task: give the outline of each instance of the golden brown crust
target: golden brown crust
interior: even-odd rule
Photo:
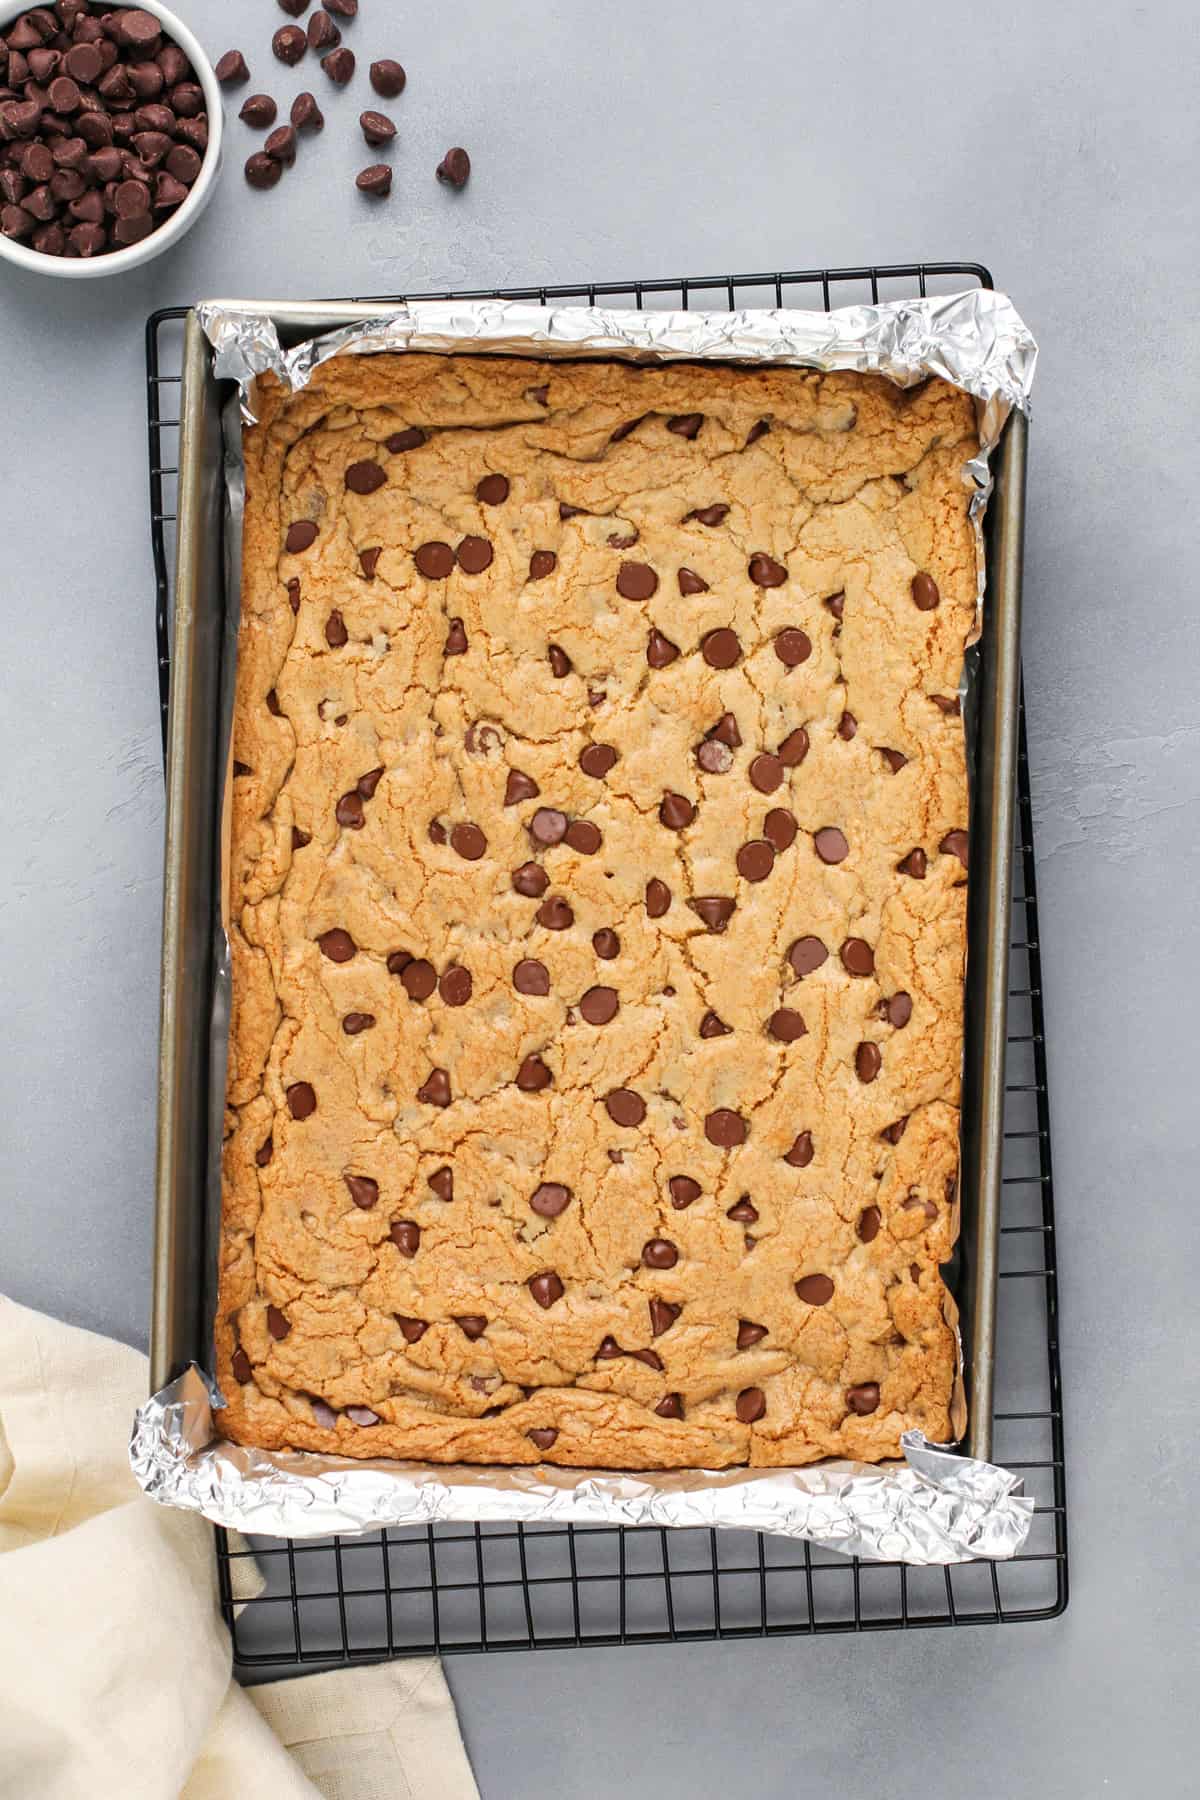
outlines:
[[[264,382],[260,424],[246,435],[247,494],[229,881],[233,977],[218,1356],[226,1432],[240,1442],[416,1460],[656,1468],[892,1457],[907,1426],[946,1438],[954,1353],[938,1268],[954,1241],[965,916],[965,839],[966,785],[961,720],[949,709],[974,621],[976,571],[962,467],[976,446],[972,402],[936,380],[906,394],[873,376],[391,355],[334,360],[294,397]],[[512,870],[536,862],[573,917],[513,890]],[[764,880],[738,873],[737,850],[767,834],[777,850]],[[459,551],[448,578],[422,576],[414,552],[433,542]],[[530,832],[540,807],[585,827],[548,846]],[[440,986],[410,997],[396,952],[430,963]],[[750,768],[802,726],[810,744],[803,761]],[[712,931],[687,901],[701,895],[737,903],[724,930]],[[811,935],[830,952],[819,968],[798,976],[788,948]],[[621,1088],[645,1106],[639,1124],[615,1122],[604,1100]],[[542,1182],[571,1189],[557,1217],[530,1208]],[[868,945],[874,972],[850,973],[839,951],[848,938]],[[601,775],[579,767],[580,751],[601,742],[619,754]],[[546,995],[513,986],[520,960],[545,966]],[[804,1035],[784,1041],[768,1025],[779,1008],[802,1015]],[[552,1080],[535,1092],[515,1080],[527,1058],[541,1058]],[[745,1143],[721,1146],[720,1108],[745,1121]],[[447,1071],[449,1104],[418,1098],[434,1069]],[[312,546],[289,553],[286,533],[299,520],[317,526]],[[646,908],[651,878],[671,889],[668,911]],[[912,580],[933,578],[939,603],[916,605]],[[710,735],[732,713],[740,746]],[[551,573],[530,574],[535,551],[558,558]],[[898,868],[918,849],[924,876]]]

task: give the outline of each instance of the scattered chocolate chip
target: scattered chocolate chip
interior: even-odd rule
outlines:
[[[545,1427],[543,1428],[531,1428],[525,1433],[531,1441],[539,1450],[549,1450],[555,1443],[559,1434],[557,1428]]]
[[[595,1353],[595,1359],[600,1360],[608,1360],[621,1357],[624,1353],[614,1337],[610,1334],[603,1338]]]
[[[272,52],[278,60],[289,66],[294,66],[304,57],[307,47],[306,33],[298,26],[292,25],[280,28],[273,36],[271,44]]]
[[[234,1378],[240,1385],[247,1385],[253,1378],[252,1364],[245,1350],[240,1346],[234,1351],[231,1361],[231,1367]]]
[[[540,996],[548,996],[550,989],[549,972],[543,963],[535,959],[523,959],[515,965],[512,977],[513,986],[519,992],[527,995]]]
[[[795,627],[788,627],[779,632],[774,639],[774,648],[777,658],[787,667],[795,667],[806,661],[811,654],[811,641],[804,631]]]
[[[724,670],[733,667],[741,657],[741,645],[736,633],[727,628],[719,628],[705,634],[701,641],[701,651],[704,661],[711,667]]]
[[[896,1029],[901,1029],[907,1025],[912,1015],[912,997],[906,992],[900,991],[881,1002],[882,1016]]]
[[[787,1008],[779,1008],[772,1014],[768,1024],[769,1034],[778,1041],[788,1043],[796,1041],[805,1035],[807,1030],[804,1020],[797,1011]]]
[[[814,848],[821,861],[831,865],[840,863],[848,854],[849,847],[847,840],[841,830],[835,827],[823,827],[814,834]]]
[[[356,18],[358,11],[358,0],[322,0],[322,4],[328,12],[349,19]]]
[[[598,1027],[608,1023],[615,1017],[619,1007],[619,1000],[615,989],[601,985],[590,987],[583,995],[579,1004],[579,1009],[583,1017],[588,1023]]]
[[[335,816],[339,825],[349,829],[362,829],[365,824],[365,815],[360,794],[355,790],[350,790],[339,798],[335,810]]]
[[[452,829],[450,835],[451,846],[459,856],[466,860],[473,861],[480,859],[486,850],[487,842],[486,836],[478,826],[472,823],[458,823]]]
[[[293,100],[289,115],[291,123],[298,131],[302,130],[317,133],[324,128],[324,119],[314,95],[308,91],[303,91]]]
[[[718,1108],[706,1115],[704,1123],[705,1135],[708,1141],[718,1148],[727,1149],[739,1146],[745,1142],[748,1127],[745,1119],[735,1111],[725,1108]]]
[[[679,1252],[676,1244],[664,1239],[650,1239],[642,1248],[641,1259],[644,1266],[659,1270],[666,1270],[674,1267],[679,1259]]]
[[[762,1418],[766,1410],[766,1400],[762,1390],[756,1387],[743,1389],[737,1396],[735,1408],[737,1418],[741,1423],[749,1425]]]
[[[878,1045],[873,1042],[865,1040],[859,1043],[855,1055],[855,1071],[861,1083],[868,1084],[874,1081],[880,1072],[882,1060]]]
[[[272,1304],[268,1304],[266,1311],[266,1322],[270,1336],[277,1341],[282,1341],[289,1335],[292,1328],[291,1323],[281,1311]]]
[[[354,73],[356,61],[353,51],[346,46],[339,45],[320,58],[320,65],[328,77],[335,85],[344,86],[350,81]]]
[[[687,903],[711,932],[720,933],[725,930],[736,908],[736,901],[729,897],[713,895],[693,897]]]
[[[323,10],[318,10],[313,13],[308,22],[306,35],[309,48],[318,53],[335,48],[341,41],[341,32],[330,16]]]
[[[443,1068],[434,1068],[425,1082],[418,1090],[416,1098],[424,1103],[442,1107],[448,1106],[451,1102],[451,1092],[448,1072]]]
[[[714,1010],[709,1009],[702,1016],[698,1030],[701,1039],[708,1040],[732,1034],[732,1029]]]
[[[850,741],[857,735],[857,721],[853,715],[847,711],[843,711],[837,727],[837,734],[844,741]]]
[[[537,922],[547,929],[557,931],[569,929],[574,922],[574,913],[566,899],[560,895],[550,895],[538,909],[535,915]]]
[[[562,1214],[571,1201],[572,1191],[569,1187],[558,1183],[541,1183],[532,1194],[529,1203],[532,1211],[539,1216],[546,1218],[555,1218]]]
[[[753,425],[746,438],[744,448],[748,448],[770,431],[770,422],[766,419],[761,419]]]
[[[897,871],[916,879],[924,879],[926,875],[927,861],[924,850],[920,847],[914,847],[897,865]]]
[[[727,516],[730,510],[729,505],[718,503],[694,510],[686,515],[683,522],[687,523],[693,520],[708,527],[714,527],[720,525]]]
[[[939,852],[957,857],[965,869],[968,864],[968,833],[958,828],[947,833],[938,844]]]
[[[644,1101],[635,1091],[625,1088],[611,1090],[606,1096],[604,1102],[605,1108],[613,1122],[624,1127],[636,1127],[644,1121],[647,1109]]]
[[[913,577],[911,584],[912,600],[919,611],[931,611],[940,604],[940,593],[937,583],[927,572],[922,571]]]
[[[399,976],[414,960],[411,954],[406,950],[400,949],[387,954],[386,965],[388,973]]]
[[[516,768],[511,768],[507,776],[503,802],[504,807],[508,807],[539,796],[540,791],[538,785],[531,776]]]
[[[656,593],[659,583],[658,575],[648,564],[626,561],[621,563],[616,578],[616,590],[625,598],[636,601],[648,600]]]
[[[735,860],[738,873],[748,882],[757,883],[766,879],[772,873],[775,857],[773,846],[766,839],[756,839],[743,844],[738,850]]]
[[[468,574],[480,574],[489,567],[493,560],[493,547],[488,539],[474,535],[467,535],[459,543],[456,550],[456,558],[460,568]]]
[[[897,1120],[880,1132],[880,1138],[893,1145],[897,1144],[903,1136],[908,1122],[908,1115]]]
[[[530,580],[540,580],[545,578],[553,572],[557,565],[557,554],[547,550],[537,550],[531,554],[529,569]]]
[[[680,1175],[669,1178],[668,1187],[672,1206],[676,1210],[684,1210],[700,1198],[702,1191],[701,1185],[692,1178],[684,1175]]]
[[[385,164],[369,165],[358,173],[355,183],[357,190],[371,197],[380,199],[385,198],[390,194],[392,182],[392,168]],[[339,50],[330,54],[338,57],[344,53]],[[331,58],[325,58],[326,64]]]
[[[355,461],[347,467],[344,474],[344,485],[350,491],[359,495],[367,495],[376,491],[387,482],[387,474],[380,464],[370,459]],[[294,157],[294,132],[291,140]],[[271,143],[268,138],[268,150]],[[286,126],[283,130],[291,130]]]
[[[525,897],[538,898],[544,893],[549,884],[549,878],[545,870],[537,863],[528,862],[513,870],[511,880],[514,890]]]
[[[460,147],[455,147],[449,150],[437,166],[436,175],[439,181],[461,190],[465,185],[470,175],[471,165],[469,156],[466,150]]]
[[[548,848],[562,842],[567,833],[568,821],[566,814],[557,809],[546,807],[539,807],[527,823],[527,829],[535,842]]]
[[[663,916],[670,908],[672,895],[669,887],[658,878],[652,878],[646,883],[645,896],[645,906],[648,917],[655,918]]]
[[[376,1021],[375,1015],[365,1012],[353,1011],[344,1015],[342,1021],[342,1028],[345,1035],[354,1036],[374,1028]]]
[[[828,954],[826,946],[818,937],[810,935],[796,940],[788,950],[788,959],[795,974],[801,978],[813,972],[826,961]]]
[[[879,747],[879,751],[891,773],[895,774],[906,765],[908,758],[897,750]]]
[[[651,1325],[652,1336],[657,1337],[664,1334],[674,1324],[682,1309],[681,1305],[655,1298],[648,1302]]]
[[[736,1203],[727,1210],[726,1216],[733,1222],[744,1224],[752,1224],[758,1222],[759,1214],[748,1195],[743,1195]]]
[[[506,501],[510,492],[510,484],[507,477],[499,473],[491,473],[480,479],[476,486],[475,495],[482,505],[500,505]]]
[[[657,1402],[653,1410],[657,1416],[667,1419],[682,1420],[684,1416],[683,1404],[681,1395],[676,1392],[665,1395],[661,1400]]]
[[[602,928],[593,934],[592,943],[597,956],[604,960],[611,960],[619,955],[621,946],[618,934],[609,928]]]
[[[401,64],[395,60],[386,58],[374,61],[370,66],[369,73],[370,84],[376,93],[385,98],[395,98],[402,92],[406,84],[406,73]]]
[[[656,628],[652,628],[648,635],[646,656],[649,666],[656,669],[665,668],[675,661],[680,654],[679,647],[670,640]]]
[[[422,1002],[431,996],[437,984],[436,972],[431,962],[425,958],[408,960],[400,973],[403,986],[411,999]]]
[[[293,852],[298,851],[311,842],[311,835],[293,826],[291,838]]]
[[[379,1185],[373,1178],[355,1174],[347,1174],[343,1178],[355,1205],[364,1210],[369,1210],[377,1204],[379,1196]]]
[[[659,808],[658,815],[660,823],[670,830],[680,831],[688,827],[694,821],[696,810],[694,804],[684,796],[676,792],[668,790],[665,794]]]
[[[749,578],[758,586],[765,588],[772,588],[782,585],[788,579],[788,572],[785,566],[765,553],[757,553],[751,557],[748,567]]]
[[[469,970],[460,965],[451,965],[441,975],[438,985],[440,995],[445,1004],[454,1007],[462,1006],[470,1000],[473,989],[473,979]]]
[[[553,676],[558,679],[565,678],[571,671],[572,666],[570,658],[562,648],[555,644],[551,644],[548,649],[548,658]]]
[[[614,746],[606,743],[593,743],[586,746],[579,755],[579,766],[584,773],[595,779],[603,779],[618,761],[618,753]]]
[[[739,1351],[749,1348],[759,1342],[768,1335],[768,1327],[746,1319],[739,1319],[736,1341],[736,1346]]]
[[[764,835],[777,853],[782,853],[788,849],[794,841],[798,832],[798,825],[794,816],[788,809],[776,808],[768,811],[764,823]]]
[[[454,1315],[454,1321],[469,1340],[474,1341],[483,1336],[487,1328],[487,1318],[481,1315]]]
[[[348,641],[348,634],[341,611],[335,609],[329,613],[324,630],[324,634],[327,642],[331,648],[342,648]]]
[[[359,115],[359,123],[363,136],[367,144],[374,147],[391,141],[396,135],[396,127],[392,121],[378,111],[368,110]]]
[[[301,1121],[311,1116],[317,1110],[317,1101],[314,1089],[309,1083],[303,1081],[289,1085],[285,1091],[289,1111],[294,1120]]]
[[[595,854],[601,847],[603,839],[599,828],[591,820],[575,819],[568,827],[565,839],[567,845],[578,853],[588,855]]]
[[[709,591],[709,585],[699,574],[685,566],[679,568],[677,572],[677,581],[680,594],[685,597]]]
[[[531,1054],[522,1061],[515,1078],[518,1089],[524,1092],[539,1092],[551,1084],[553,1078],[550,1070],[544,1060],[536,1054]]]
[[[880,1401],[880,1391],[877,1383],[864,1383],[846,1389],[846,1400],[850,1411],[858,1415],[864,1416],[874,1412],[878,1408]]]
[[[875,966],[873,950],[865,940],[855,937],[849,937],[843,943],[840,950],[841,963],[850,975],[858,977],[867,977],[873,975]]]
[[[316,941],[323,955],[334,963],[345,963],[355,956],[357,947],[350,933],[342,928],[334,928],[319,935]]]
[[[729,747],[713,736],[704,740],[697,746],[695,754],[698,766],[708,774],[723,774],[729,771],[733,763],[733,754]]]
[[[427,434],[420,427],[408,427],[389,436],[385,441],[385,447],[391,454],[399,454],[421,446],[427,441]]]
[[[428,1322],[396,1314],[396,1321],[406,1342],[413,1344],[419,1341],[424,1335],[428,1329]]]
[[[263,190],[273,188],[279,181],[282,171],[282,165],[264,152],[256,152],[249,157],[244,166],[244,173],[247,183],[256,189]]]
[[[443,650],[444,656],[448,656],[466,654],[468,647],[468,641],[463,622],[462,617],[452,617]]]
[[[534,1276],[528,1280],[527,1285],[531,1296],[540,1307],[547,1309],[563,1296],[565,1289],[560,1277],[552,1270]]]

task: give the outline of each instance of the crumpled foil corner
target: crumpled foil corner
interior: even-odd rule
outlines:
[[[224,1403],[217,1385],[195,1364],[137,1410],[130,1449],[132,1471],[149,1498],[249,1534],[307,1539],[446,1521],[729,1528],[773,1533],[867,1560],[932,1565],[1010,1558],[1021,1551],[1031,1524],[1035,1502],[1019,1492],[1021,1480],[1010,1472],[930,1443],[917,1431],[903,1435],[904,1464],[825,1463],[802,1469],[746,1469],[643,1474],[547,1467],[445,1467],[255,1450],[217,1439],[213,1411]]]

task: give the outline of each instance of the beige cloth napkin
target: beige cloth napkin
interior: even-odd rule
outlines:
[[[436,1659],[406,1661],[301,1678],[243,1691],[231,1678],[231,1645],[216,1607],[211,1527],[198,1517],[161,1507],[142,1496],[128,1467],[127,1448],[133,1412],[146,1393],[146,1358],[120,1344],[54,1321],[0,1296],[0,1797],[9,1800],[246,1800],[479,1800],[448,1690]]]

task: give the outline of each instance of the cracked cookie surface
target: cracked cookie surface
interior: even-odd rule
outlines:
[[[904,1428],[946,1439],[955,1353],[939,1271],[956,1235],[968,800],[957,686],[976,615],[976,565],[963,467],[976,448],[973,403],[935,379],[905,393],[875,376],[412,355],[334,359],[295,396],[262,381],[259,424],[245,434],[247,491],[227,882],[233,972],[217,1357],[227,1435],[244,1443],[426,1461],[660,1468],[891,1458]]]

